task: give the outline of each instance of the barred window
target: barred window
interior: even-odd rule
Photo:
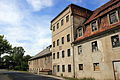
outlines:
[[[69,63],[68,68],[68,72],[71,72],[71,65]]]

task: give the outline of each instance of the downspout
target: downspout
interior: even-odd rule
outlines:
[[[71,9],[71,25],[72,23],[71,32],[71,40],[73,43],[74,39],[74,19],[73,14]],[[75,44],[71,43],[73,55],[73,76],[75,79],[75,64],[74,51],[74,45]]]

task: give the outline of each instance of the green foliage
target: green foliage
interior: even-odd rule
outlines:
[[[12,47],[6,39],[3,38],[5,37],[0,35],[0,56],[5,53],[10,53],[10,51]]]
[[[0,35],[0,68],[12,69],[17,70],[27,70],[28,68],[28,60],[32,57],[29,55],[24,56],[25,51],[23,47],[16,47],[12,48],[12,44],[11,46],[8,41],[5,39],[3,38],[5,37]],[[1,55],[4,54],[5,54],[5,53],[9,55],[6,55],[1,58]]]

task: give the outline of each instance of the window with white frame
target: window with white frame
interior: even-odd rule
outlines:
[[[119,35],[116,35],[111,37],[112,45],[113,48],[118,47],[120,46],[120,44]]]
[[[79,37],[83,36],[83,28],[81,27],[80,26],[77,30],[77,37]]]
[[[118,18],[117,11],[112,11],[114,12],[109,13],[109,18],[110,24],[114,24],[112,23],[118,22]]]
[[[91,25],[92,32],[94,32],[98,30],[97,20],[96,22],[96,20],[92,22]]]

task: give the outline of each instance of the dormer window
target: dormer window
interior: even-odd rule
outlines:
[[[117,11],[114,11],[109,14],[109,18],[110,24],[112,24],[116,22],[118,22],[118,18]]]
[[[98,30],[98,28],[97,21],[93,21],[91,24],[92,33],[93,32],[94,32]]]
[[[77,30],[77,37],[79,37],[83,36],[83,28],[81,27],[80,26]]]

